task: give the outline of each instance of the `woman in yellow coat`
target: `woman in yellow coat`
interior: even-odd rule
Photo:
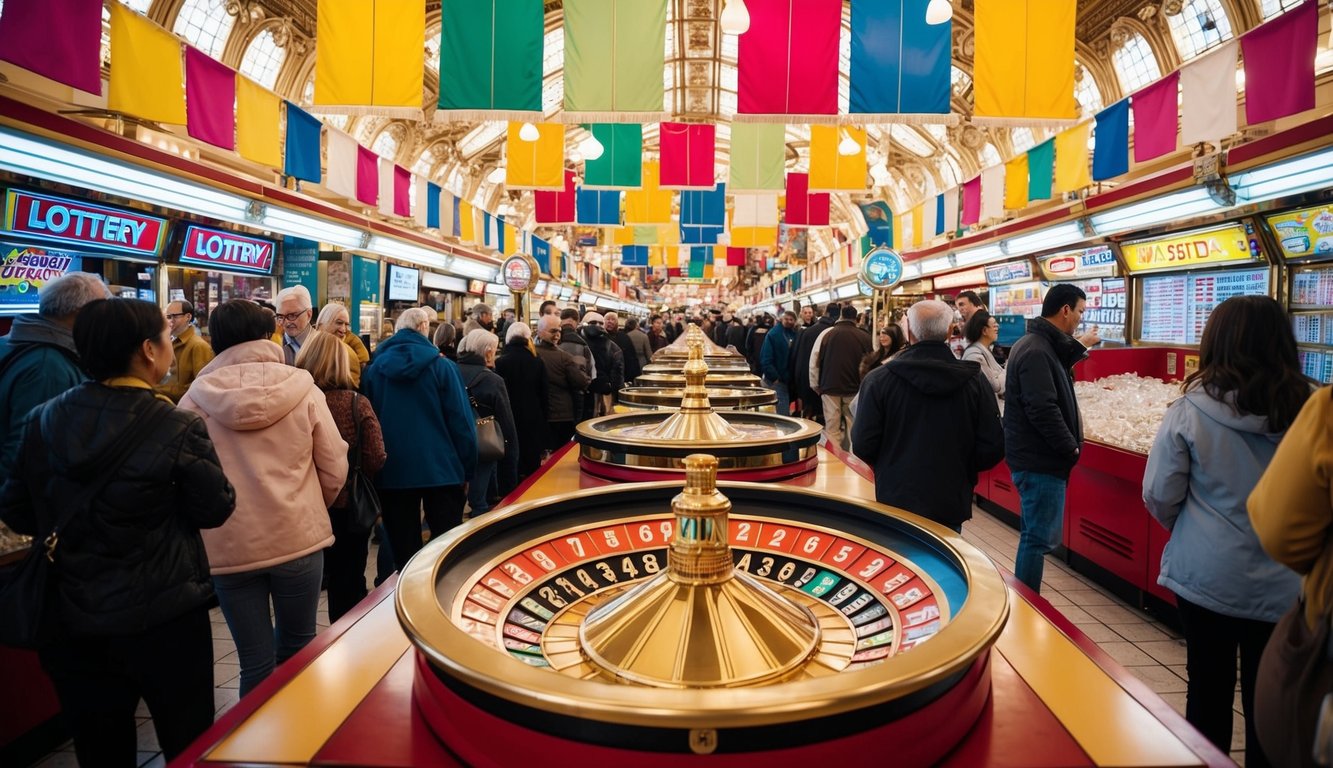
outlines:
[[[359,388],[362,370],[369,361],[369,353],[359,338],[351,331],[349,310],[343,305],[331,302],[323,307],[315,323],[316,329],[337,336],[348,348],[350,372],[354,388]]]

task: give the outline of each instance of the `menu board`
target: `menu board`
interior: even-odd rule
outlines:
[[[1292,315],[1293,333],[1298,344],[1313,344],[1333,346],[1333,312],[1301,313]]]
[[[1035,281],[1008,285],[990,287],[991,312],[995,315],[1018,315],[1028,318],[1039,317],[1044,293],[1041,283]]]
[[[1125,345],[1125,322],[1127,307],[1127,293],[1125,278],[1106,278],[1074,282],[1083,289],[1087,297],[1082,326],[1076,330],[1075,335],[1080,335],[1096,324],[1102,342]]]
[[[1317,269],[1299,268],[1293,271],[1290,304],[1294,307],[1324,307],[1333,306],[1333,267],[1325,267]]]
[[[1269,290],[1269,268],[1249,269],[1184,273],[1141,278],[1140,340],[1144,341],[1170,344],[1197,345],[1208,317],[1217,305],[1229,298],[1241,295],[1266,295]]]
[[[1323,384],[1333,382],[1333,352],[1327,351],[1299,349],[1298,354],[1302,372],[1307,376]]]

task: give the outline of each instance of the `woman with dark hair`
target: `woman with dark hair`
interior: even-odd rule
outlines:
[[[208,321],[215,359],[206,365],[180,402],[180,407],[200,414],[216,447],[223,467],[236,487],[236,511],[226,525],[203,535],[219,601],[236,646],[241,668],[240,692],[243,696],[314,637],[323,565],[323,550],[334,541],[327,510],[344,486],[348,469],[347,450],[324,396],[306,370],[284,364],[283,349],[271,341],[271,320],[261,307],[246,300],[231,300],[215,308]]]
[[[100,299],[85,305],[76,318],[72,337],[84,368],[91,378],[45,404],[25,428],[14,472],[0,493],[0,517],[17,532],[33,536],[36,547],[52,532],[62,511],[74,508],[49,550],[56,596],[49,608],[57,617],[57,638],[40,652],[41,663],[53,682],[81,765],[134,764],[136,749],[136,708],[141,697],[147,703],[161,748],[170,761],[214,721],[212,633],[207,609],[213,593],[200,529],[222,526],[234,509],[235,497],[202,421],[152,392],[173,361],[170,331],[161,308],[135,299]]]
[[[900,327],[894,323],[880,329],[878,335],[877,346],[863,356],[860,365],[860,378],[864,379],[868,373],[891,358],[908,345],[905,335]]]
[[[359,453],[361,470],[367,478],[373,478],[387,460],[379,422],[368,398],[357,396],[352,371],[358,364],[346,343],[332,333],[320,333],[309,337],[295,358],[296,366],[309,371],[316,386],[323,392],[341,437],[351,447],[350,464]],[[367,595],[365,576],[369,531],[357,529],[352,518],[348,491],[345,486],[328,509],[335,541],[325,552],[325,570],[327,574],[328,616],[331,625]]]
[[[992,354],[991,348],[998,338],[999,329],[997,320],[984,309],[976,309],[965,324],[963,332],[968,345],[963,351],[962,359],[977,362],[996,395],[998,399],[1003,399],[1005,388],[1005,371]]]
[[[1302,375],[1291,325],[1280,305],[1267,296],[1240,296],[1219,304],[1207,321],[1201,339],[1199,369],[1184,379],[1183,396],[1169,406],[1150,454],[1142,486],[1146,507],[1172,534],[1163,553],[1158,583],[1175,593],[1187,645],[1187,720],[1224,752],[1230,751],[1238,652],[1240,657],[1241,697],[1246,726],[1246,766],[1268,766],[1254,731],[1253,693],[1260,656],[1277,620],[1293,603],[1301,586],[1299,576],[1266,555],[1247,515],[1246,500],[1276,452],[1279,442],[1312,392],[1311,382]]]

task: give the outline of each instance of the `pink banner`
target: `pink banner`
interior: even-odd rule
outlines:
[[[731,267],[744,267],[746,264],[746,259],[749,249],[736,247],[726,247],[726,266]]]
[[[1241,39],[1245,76],[1245,101],[1246,119],[1249,124],[1260,123],[1315,108],[1315,72],[1314,68],[1318,31],[1318,2],[1307,0],[1299,6],[1252,30]]]
[[[665,189],[713,190],[716,186],[714,170],[715,150],[715,126],[711,124],[688,124],[664,122],[660,124],[660,168],[659,187]]]
[[[576,222],[576,192],[574,182],[575,172],[567,170],[564,172],[565,186],[564,190],[560,192],[538,190],[534,192],[535,214],[535,222],[541,224],[567,224]]]
[[[750,30],[738,37],[738,115],[830,116],[837,114],[839,37],[843,4],[840,0],[748,0],[747,5],[751,20]]]
[[[963,184],[963,204],[961,225],[968,226],[978,223],[980,219],[981,199],[981,177],[979,176]]]
[[[187,130],[190,136],[223,149],[235,150],[235,126],[236,74],[233,70],[192,47],[186,45],[185,60],[187,115]]]
[[[820,193],[810,194],[808,190],[809,176],[804,173],[788,173],[786,179],[784,223],[789,226],[829,226],[830,198],[829,193]]]
[[[358,201],[370,206],[377,206],[379,192],[378,157],[374,152],[358,144],[357,154],[356,197]]]
[[[1144,162],[1175,151],[1177,145],[1179,74],[1177,70],[1132,95],[1131,104],[1133,115],[1133,145],[1135,162]]]
[[[0,18],[0,59],[66,85],[94,94],[101,95],[101,62],[102,0],[8,0]]]
[[[394,216],[411,217],[411,173],[406,169],[400,166],[394,165],[393,170],[393,206]],[[423,178],[422,183],[426,183]]]

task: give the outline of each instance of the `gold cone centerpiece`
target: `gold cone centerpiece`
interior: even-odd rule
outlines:
[[[701,333],[689,343],[689,357],[683,369],[686,384],[679,410],[671,415],[644,437],[650,439],[674,442],[691,441],[730,441],[746,439],[746,435],[729,424],[727,420],[713,410],[705,384],[709,368],[703,358],[703,334]]]
[[[704,355],[722,358],[733,358],[742,356],[716,344],[697,324],[687,324],[683,335],[654,354],[653,359],[688,356],[690,350],[696,341],[703,345]]]
[[[820,648],[821,632],[813,612],[778,595],[775,591],[733,566],[728,539],[728,516],[732,503],[716,489],[717,459],[709,455],[693,454],[685,458],[686,488],[671,501],[676,530],[668,551],[666,571],[592,611],[579,628],[580,649],[590,663],[618,679],[641,685],[680,688],[714,688],[759,685],[786,679],[802,669]]]

